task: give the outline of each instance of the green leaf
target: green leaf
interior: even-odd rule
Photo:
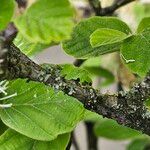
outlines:
[[[142,19],[146,17],[150,17],[150,4],[146,3],[148,4],[139,3],[135,3],[133,7],[133,12],[135,15],[135,19],[137,22],[138,25],[139,23]]]
[[[40,52],[44,49],[50,46],[50,44],[35,43],[30,42],[26,39],[20,34],[18,34],[16,38],[13,40],[15,41],[13,41],[16,46],[25,54],[29,56],[31,56],[35,55],[35,54]]]
[[[72,55],[77,58],[87,58],[96,56],[114,51],[119,50],[120,45],[117,43],[118,44],[113,44],[102,46],[96,48],[92,48],[91,44],[90,43],[90,35],[96,30],[100,28],[105,28],[118,30],[127,34],[131,33],[130,32],[130,30],[128,26],[123,22],[114,17],[91,17],[93,18],[86,19],[77,24],[74,29],[72,33],[72,38],[69,40],[64,41],[62,47],[63,45],[63,48],[67,54]]]
[[[127,150],[148,150],[150,147],[150,139],[146,138],[142,139],[136,139],[134,140],[128,145]]]
[[[113,83],[115,80],[115,78],[113,74],[108,70],[100,66],[98,67],[92,66],[94,67],[87,67],[89,66],[85,67],[87,66],[83,67],[94,76],[102,77],[106,80],[101,83],[103,85],[107,85]]]
[[[107,45],[116,43],[120,43],[121,42],[128,37],[128,35],[120,31],[112,29],[104,28],[100,28],[102,29],[98,29],[91,34],[90,38],[90,42],[93,48],[96,47]]]
[[[47,142],[45,141],[39,141],[31,139],[25,136],[20,134],[13,130],[9,129],[0,137],[0,150],[32,150],[30,149],[39,150],[65,150],[70,138],[69,134],[67,134],[59,135],[55,140]]]
[[[92,122],[101,121],[103,119],[101,115],[97,114],[97,113],[86,110],[84,116],[84,121],[88,121]]]
[[[84,61],[82,65],[82,67],[91,67],[96,66],[94,67],[99,67],[101,63],[101,58],[99,57],[94,57],[90,58]]]
[[[6,125],[22,134],[34,139],[41,140],[49,141],[54,139],[60,134],[72,131],[76,125],[83,117],[85,108],[84,110],[83,106],[76,99],[66,95],[62,92],[55,91],[50,87],[44,85],[44,84],[33,82],[26,83],[26,81],[22,80],[17,80],[11,83],[8,89],[8,95],[17,94],[17,96],[14,96],[6,100],[2,100],[4,104],[8,104],[8,107],[4,107],[3,109],[0,109],[0,115],[2,120]]]
[[[89,83],[93,81],[90,79],[90,77],[89,72],[82,68],[76,67],[70,64],[66,64],[62,66],[62,70],[61,73],[64,77],[65,75],[65,78],[69,80],[74,79],[75,80],[80,79],[80,82],[83,82],[81,83],[85,82],[89,82]]]
[[[96,136],[98,136],[114,140],[123,140],[133,138],[138,136],[142,136],[142,134],[139,134],[141,133],[130,128],[125,127],[118,124],[116,124],[118,123],[112,120],[111,120],[106,119],[102,121],[97,123],[94,128],[94,133],[95,131]]]
[[[146,17],[148,18],[143,18],[139,25],[137,29],[137,32],[142,32],[143,30],[150,29],[150,17]]]
[[[73,21],[72,16],[73,18],[73,12],[68,0],[38,0],[30,6],[24,14],[16,19],[15,22],[16,27],[17,27],[22,35],[31,42],[36,43],[36,42],[43,43],[50,43],[51,41],[58,42],[62,40],[67,39],[70,37],[70,33],[72,30],[73,25]]]
[[[150,69],[150,58],[149,60],[150,52],[150,30],[145,30],[145,31],[137,35],[133,36],[129,38],[124,41],[122,46],[121,49],[121,54],[122,58],[128,67],[135,73],[139,74],[141,76],[145,76]]]
[[[15,4],[14,0],[0,0],[0,30],[1,30],[5,29],[7,25],[10,21],[14,13]]]
[[[7,131],[7,127],[0,119],[0,135],[4,133],[5,131],[6,129]]]

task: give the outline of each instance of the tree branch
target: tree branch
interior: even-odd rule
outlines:
[[[50,67],[44,68],[35,63],[26,56],[17,48],[12,44],[8,49],[7,54],[3,60],[5,60],[5,68],[3,71],[3,75],[0,76],[0,79],[13,79],[22,78],[22,79],[26,78],[33,81],[41,82],[56,89],[63,91],[67,95],[74,97],[82,103],[86,109],[93,111],[105,117],[114,119],[120,124],[139,130],[146,134],[150,135],[150,113],[143,104],[144,100],[150,97],[150,73],[148,73],[144,81],[134,86],[130,91],[125,93],[121,92],[115,95],[102,94],[97,90],[93,89],[90,85],[84,85],[75,80],[67,80],[61,76],[61,67],[56,65]],[[3,49],[1,46],[0,53]]]
[[[134,1],[137,1],[135,0],[114,0],[113,4],[111,6],[103,8],[101,8],[101,5],[99,0],[89,0],[89,4],[90,4],[94,11],[96,16],[103,16],[112,15],[114,12],[115,11],[119,8],[125,5]]]

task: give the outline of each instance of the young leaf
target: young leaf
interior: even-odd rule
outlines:
[[[69,134],[66,134],[60,135],[54,140],[48,142],[44,141],[39,141],[31,139],[21,134],[20,134],[13,130],[9,129],[1,136],[0,137],[0,149],[3,150],[32,150],[30,149],[39,150],[65,150],[70,138]]]
[[[70,5],[68,0],[38,0],[30,6],[24,14],[15,20],[15,24],[19,30],[21,34],[31,42],[36,43],[36,42],[43,43],[50,43],[51,41],[58,42],[65,39],[68,39],[73,26],[73,22],[72,18],[73,16],[73,12]]]
[[[10,21],[14,13],[15,4],[14,0],[1,0],[0,3],[0,31],[6,28],[7,25]]]
[[[123,60],[128,67],[135,73],[139,74],[141,76],[145,76],[150,69],[150,58],[149,60],[150,52],[150,30],[145,30],[145,31],[137,35],[130,37],[124,41],[122,46],[121,49],[121,55]]]
[[[150,149],[150,139],[146,138],[142,138],[144,139],[136,139],[134,140],[128,145],[127,150],[146,150]]]
[[[116,124],[118,123],[114,121],[109,119],[110,120],[106,119],[105,120],[98,122],[97,123],[94,128],[94,133],[95,131],[96,136],[98,136],[114,140],[123,140],[133,138],[139,136],[144,136],[141,133],[130,128],[125,127],[118,124]]]
[[[98,29],[91,34],[90,38],[90,42],[93,48],[96,47],[107,45],[121,42],[128,37],[128,35],[120,31],[112,29],[104,28],[100,29]]]
[[[16,38],[13,40],[15,41],[13,41],[16,46],[25,54],[29,56],[32,56],[46,48],[50,46],[51,44],[34,43],[30,42],[26,39],[20,34],[18,34]]]
[[[68,54],[78,58],[87,58],[97,56],[102,54],[109,53],[114,51],[119,50],[120,45],[117,43],[118,44],[113,44],[92,48],[91,44],[90,43],[90,35],[96,30],[101,28],[105,28],[117,30],[127,34],[131,33],[129,28],[125,23],[121,21],[116,18],[110,17],[93,17],[89,19],[86,19],[77,24],[74,29],[72,35],[71,39],[69,40],[64,41],[62,46],[66,53],[68,53]]]
[[[66,64],[62,66],[63,70],[62,68],[61,74],[64,76],[65,76],[65,78],[69,80],[74,79],[75,80],[80,79],[81,82],[92,82],[92,80],[90,78],[89,72],[82,68],[79,68],[74,66],[70,64]]]
[[[142,32],[143,30],[150,29],[150,17],[145,17],[147,18],[143,18],[139,25],[137,29],[137,32]]]
[[[15,93],[18,95],[2,101],[3,103],[8,105],[4,105],[3,109],[0,109],[0,116],[2,120],[6,125],[15,130],[33,139],[49,141],[54,139],[60,134],[72,131],[76,125],[83,117],[84,113],[84,109],[82,105],[78,101],[73,98],[66,95],[62,92],[55,91],[51,88],[40,83],[31,82],[27,83],[23,80],[16,80],[10,84],[10,86],[7,91],[10,96]]]

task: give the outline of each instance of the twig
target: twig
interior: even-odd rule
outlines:
[[[117,10],[119,8],[125,5],[134,1],[137,1],[135,0],[115,0],[113,4],[112,5],[108,7],[102,8],[100,12],[100,16],[106,16],[112,14],[113,14],[113,12]]]
[[[89,3],[91,7],[92,7],[94,11],[96,16],[101,16],[101,14],[100,14],[102,7],[101,9],[101,4],[99,0],[89,0]]]
[[[98,140],[93,131],[94,123],[92,122],[85,122],[85,124],[87,131],[87,136],[88,146],[88,150],[98,150],[97,145]]]
[[[106,16],[111,15],[119,8],[125,5],[134,1],[137,1],[135,0],[114,0],[113,4],[111,6],[103,8],[101,8],[101,5],[99,0],[89,0],[89,4],[90,4],[94,11],[96,16]]]

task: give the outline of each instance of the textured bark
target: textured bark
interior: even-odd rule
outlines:
[[[26,78],[30,80],[45,83],[45,84],[63,92],[68,95],[74,97],[82,103],[83,103],[84,107],[99,114],[105,116],[103,117],[111,118],[115,120],[120,124],[136,129],[150,135],[150,112],[144,107],[143,103],[150,95],[150,74],[147,75],[144,81],[136,85],[128,92],[120,92],[115,95],[102,94],[97,90],[93,89],[90,85],[82,85],[79,81],[73,80],[67,80],[61,76],[61,67],[56,65],[44,68],[35,63],[26,56],[17,48],[13,44],[8,49],[6,57],[2,59],[6,60],[5,67],[3,74],[0,79],[13,79],[22,78],[22,79]],[[1,52],[3,49],[0,50]]]

